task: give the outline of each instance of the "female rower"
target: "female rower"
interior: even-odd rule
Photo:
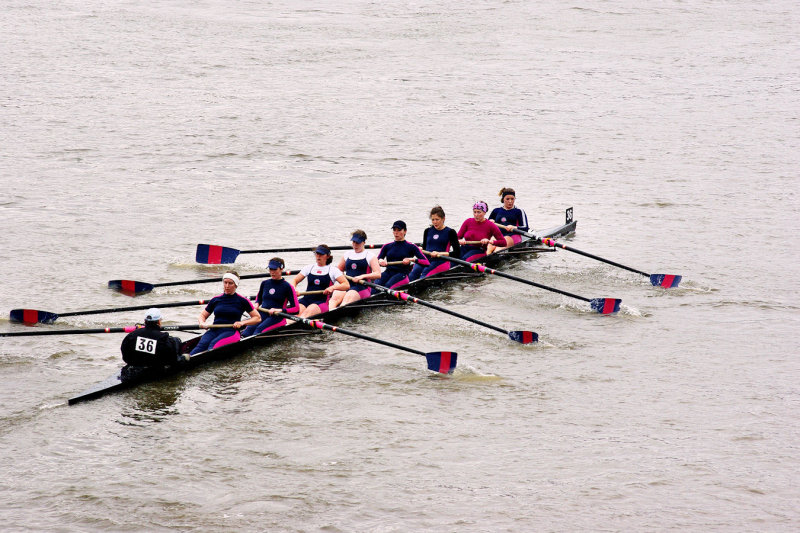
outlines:
[[[351,238],[353,250],[345,252],[336,267],[349,277],[354,279],[347,291],[336,290],[333,294],[329,303],[329,309],[333,309],[341,305],[346,305],[370,296],[370,289],[356,282],[363,280],[370,281],[380,278],[381,272],[377,257],[374,252],[364,250],[367,236],[363,230],[358,229],[353,232]]]
[[[512,232],[513,229],[518,229],[527,232],[529,228],[526,213],[522,209],[515,207],[515,192],[513,188],[504,187],[499,193],[503,206],[495,208],[491,213],[488,218],[496,223],[505,239],[505,246],[496,246],[490,243],[487,249],[487,253],[492,254],[496,249],[512,246],[521,242],[521,235]]]
[[[285,262],[279,257],[272,257],[268,263],[268,270],[271,277],[261,283],[256,299],[256,308],[266,309],[268,316],[258,324],[249,326],[241,333],[243,337],[259,334],[286,325],[286,319],[274,314],[280,311],[291,314],[297,314],[300,309],[295,287],[282,277]]]
[[[414,244],[406,241],[407,226],[403,220],[396,220],[392,226],[394,240],[384,245],[379,252],[378,257],[380,266],[387,267],[376,283],[384,287],[393,288],[409,283],[409,275],[412,269],[411,264],[413,257],[420,264],[426,267],[431,264],[420,248]]]
[[[190,354],[194,354],[239,341],[241,337],[239,329],[243,326],[248,326],[257,324],[262,320],[260,315],[248,298],[239,295],[236,291],[240,282],[239,274],[235,271],[228,271],[223,276],[223,293],[211,299],[199,316],[198,322],[201,328],[208,329],[206,321],[213,312],[214,316],[214,324],[232,324],[231,328],[220,328],[206,331]],[[248,313],[249,317],[245,322],[241,320],[243,313]]]
[[[454,257],[460,257],[461,253],[457,232],[451,228],[445,226],[445,213],[441,206],[436,205],[430,212],[430,218],[432,225],[424,230],[422,243],[425,251],[431,252],[432,259],[428,267],[418,263],[413,268],[408,280],[412,281],[445,271],[451,268],[451,263],[444,259],[438,259],[442,256],[449,256],[451,252]]]
[[[332,258],[331,249],[326,244],[320,244],[314,251],[316,262],[303,268],[290,283],[296,287],[303,279],[308,278],[307,285],[307,291],[324,291],[319,294],[306,294],[299,300],[300,308],[300,317],[308,317],[328,311],[330,295],[336,290],[346,291],[350,285],[343,273],[337,267],[330,265]]]
[[[487,255],[487,246],[490,242],[490,237],[501,243],[505,242],[504,236],[494,222],[485,218],[489,205],[482,201],[478,201],[473,206],[473,218],[466,219],[458,232],[459,242],[462,246],[461,253],[461,258],[468,261],[475,261]],[[480,245],[472,244],[466,244],[469,242],[480,242]]]

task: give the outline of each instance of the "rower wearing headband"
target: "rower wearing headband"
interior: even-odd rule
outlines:
[[[505,239],[505,246],[501,245],[497,247],[492,244],[488,244],[488,253],[492,253],[497,249],[501,249],[505,247],[509,247],[521,242],[522,236],[510,230],[517,229],[527,232],[529,228],[526,213],[521,209],[515,206],[515,192],[513,188],[504,187],[499,193],[503,206],[495,208],[491,213],[488,218],[496,223]]]
[[[485,218],[488,211],[488,204],[483,201],[478,201],[473,206],[473,217],[465,220],[458,232],[459,242],[462,246],[461,251],[461,259],[469,261],[475,261],[487,255],[487,247],[492,240],[505,243],[504,237],[500,230],[494,222]],[[474,244],[466,244],[469,242]]]
[[[237,271],[228,271],[223,276],[223,293],[211,299],[208,304],[200,314],[198,322],[201,328],[208,329],[206,321],[213,312],[214,316],[214,324],[231,324],[232,327],[211,329],[204,334],[194,349],[189,353],[193,354],[216,348],[239,341],[241,337],[240,327],[259,324],[262,318],[249,299],[236,293],[240,280]],[[246,321],[240,320],[245,312],[249,317]]]

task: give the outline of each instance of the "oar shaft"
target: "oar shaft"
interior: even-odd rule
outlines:
[[[552,287],[540,284],[536,282],[515,276],[489,268],[484,265],[476,263],[472,263],[461,259],[450,257],[448,260],[468,267],[478,272],[487,273],[513,280],[539,288],[591,303],[591,299]],[[425,254],[430,254],[426,250]]]
[[[325,329],[334,332],[340,333],[387,346],[412,353],[425,356],[427,354],[421,351],[380,339],[372,337],[334,326],[330,325],[318,320],[303,318],[283,312],[278,312],[276,315],[289,319],[300,322],[310,327],[320,329]]]
[[[157,283],[153,284],[153,287],[161,287],[183,285],[196,284],[214,282],[219,282],[219,277],[212,278],[180,281]],[[253,279],[270,277],[270,273],[262,273],[260,274],[248,274],[239,276],[240,279]],[[284,271],[282,275],[293,275],[299,273],[299,270],[292,270],[288,271]]]
[[[311,246],[307,247],[283,248],[252,250],[239,250],[239,254],[273,253],[284,252],[308,252],[313,250],[315,246]],[[342,245],[340,246],[330,246],[329,249],[334,250],[347,250],[352,249],[352,245]],[[384,244],[365,244],[365,248],[373,249],[376,248],[381,248]]]
[[[141,326],[127,326],[123,327],[115,327],[87,329],[57,330],[31,331],[25,332],[14,332],[0,333],[0,337],[35,336],[58,335],[89,334],[112,333],[128,333],[138,330]],[[192,325],[184,325],[162,326],[160,330],[168,331],[191,330],[197,330],[201,329],[199,325],[194,324]],[[232,325],[219,324],[208,326],[212,328],[219,328],[232,327]]]
[[[606,259],[584,251],[579,250],[555,241],[552,239],[543,239],[543,243],[550,246],[559,248],[606,263],[623,269],[649,277],[650,274],[625,265]]]
[[[81,311],[62,313],[58,313],[59,318],[60,317],[109,313],[115,312],[141,310],[149,309],[154,307],[161,308],[176,307],[207,304],[211,300],[194,300],[194,301],[167,303],[153,304],[137,306],[131,306]]]

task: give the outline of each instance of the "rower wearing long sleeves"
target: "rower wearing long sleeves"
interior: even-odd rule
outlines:
[[[501,243],[505,242],[504,237],[499,229],[494,222],[485,218],[488,211],[488,203],[481,201],[477,201],[473,206],[473,217],[465,220],[458,232],[459,242],[462,246],[461,251],[461,259],[473,262],[487,255],[487,247],[490,243],[492,239]],[[469,242],[478,242],[481,244],[466,244]]]
[[[512,232],[511,230],[516,229],[527,231],[529,230],[528,220],[525,211],[515,206],[515,192],[513,188],[504,187],[499,194],[503,205],[492,210],[488,219],[494,221],[505,238],[505,246],[496,246],[492,244],[488,245],[487,252],[492,253],[497,249],[513,246],[521,241],[521,235]]]
[[[409,277],[411,281],[449,270],[452,264],[445,258],[451,254],[459,259],[461,252],[457,232],[453,229],[445,226],[445,214],[443,209],[437,205],[430,211],[431,226],[425,229],[422,242],[425,251],[431,253],[430,265],[426,266],[419,264],[414,266]]]
[[[291,314],[296,314],[300,311],[296,288],[282,277],[285,262],[279,257],[274,257],[269,260],[268,267],[270,278],[261,283],[256,299],[256,307],[267,310],[268,316],[257,325],[248,326],[242,333],[243,337],[258,334],[284,326],[287,322],[285,318],[274,315],[280,311]]]
[[[376,284],[389,288],[394,288],[407,284],[412,270],[412,259],[416,259],[417,263],[429,267],[430,262],[419,247],[405,240],[407,229],[405,222],[397,219],[392,226],[394,241],[384,245],[379,252],[378,257],[380,266],[387,267]],[[401,264],[388,264],[390,263],[403,263]]]

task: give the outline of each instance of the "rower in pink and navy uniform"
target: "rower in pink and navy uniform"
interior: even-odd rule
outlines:
[[[296,288],[282,277],[285,264],[281,257],[272,257],[268,263],[268,270],[271,277],[261,283],[256,299],[256,308],[265,311],[269,315],[258,324],[249,326],[241,333],[243,337],[259,334],[268,331],[284,326],[288,321],[284,318],[274,314],[278,312],[284,312],[290,314],[296,314],[300,311]]]
[[[367,236],[363,230],[358,229],[353,232],[351,239],[353,250],[344,253],[337,266],[347,277],[354,278],[350,283],[350,288],[346,291],[334,291],[329,304],[329,309],[333,309],[341,305],[347,305],[369,296],[371,291],[369,287],[356,283],[360,280],[373,281],[381,277],[381,270],[375,252],[365,250],[365,243]]]
[[[477,201],[473,206],[473,217],[465,220],[458,232],[459,242],[462,246],[461,251],[461,259],[469,261],[475,261],[487,255],[487,246],[492,240],[497,241],[502,244],[505,240],[503,235],[500,230],[494,222],[485,218],[488,211],[488,203],[481,201]],[[481,244],[467,244],[467,242],[478,242]]]
[[[329,300],[332,293],[336,290],[346,291],[350,285],[343,273],[336,267],[331,265],[332,257],[330,248],[326,244],[321,244],[314,251],[316,262],[303,268],[290,283],[296,287],[302,280],[307,278],[307,292],[324,291],[319,294],[306,294],[299,300],[300,308],[300,317],[308,317],[329,311]]]
[[[488,254],[493,253],[496,249],[500,249],[512,246],[521,242],[522,236],[510,230],[517,229],[524,231],[528,231],[529,227],[526,213],[521,209],[515,206],[515,192],[513,188],[504,187],[499,193],[503,206],[493,209],[488,218],[493,221],[500,229],[505,239],[505,246],[496,246],[490,243],[487,249]]]
[[[231,324],[232,327],[211,329],[205,333],[190,354],[194,354],[240,341],[241,335],[239,329],[244,326],[257,325],[261,320],[261,316],[248,298],[240,295],[236,292],[240,282],[239,274],[234,271],[228,271],[223,276],[223,293],[211,299],[199,316],[198,322],[201,328],[208,329],[206,321],[213,312],[214,316],[214,324]],[[250,316],[246,321],[240,320],[245,313]]]
[[[393,288],[407,284],[412,268],[411,264],[413,259],[423,266],[429,266],[430,262],[419,247],[405,240],[407,229],[405,222],[397,219],[392,226],[394,241],[384,245],[379,252],[378,257],[380,266],[387,267],[376,284],[389,288]],[[403,263],[401,264],[389,264],[391,263]]]
[[[430,211],[430,218],[432,225],[424,230],[422,243],[425,251],[431,253],[430,265],[426,266],[419,264],[414,266],[409,277],[410,282],[451,269],[451,263],[445,258],[452,253],[454,257],[460,257],[461,252],[457,232],[453,229],[445,226],[445,214],[443,208],[437,205]]]

